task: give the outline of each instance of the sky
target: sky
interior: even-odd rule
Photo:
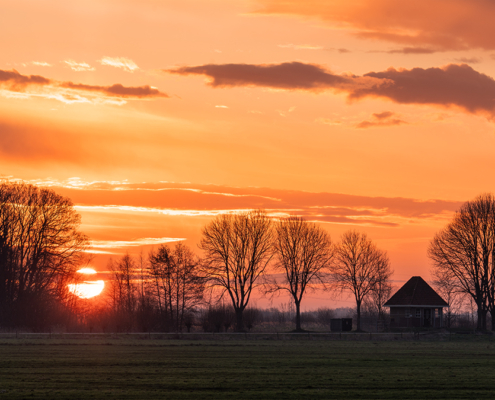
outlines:
[[[407,3],[393,0],[355,1],[333,0],[192,0],[170,1],[146,0],[0,0],[0,35],[3,39],[0,57],[0,177],[47,186],[72,199],[82,218],[81,230],[92,239],[93,267],[103,272],[109,257],[149,250],[182,239],[197,253],[202,227],[220,213],[264,207],[272,216],[298,215],[322,224],[335,243],[349,228],[364,232],[389,255],[397,288],[415,274],[430,280],[431,264],[427,256],[428,241],[446,225],[463,202],[493,190],[495,131],[495,3],[490,0],[419,0]],[[315,293],[307,303],[314,307],[327,300],[329,295]],[[335,298],[332,304],[349,304]]]

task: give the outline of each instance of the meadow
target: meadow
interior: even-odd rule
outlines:
[[[164,339],[142,336],[96,336],[24,338],[0,337],[0,399],[94,399],[341,399],[345,398],[368,399],[472,399],[493,398],[495,394],[495,341],[489,336],[464,335],[446,340],[328,340],[324,337],[262,340],[217,336],[216,340]]]

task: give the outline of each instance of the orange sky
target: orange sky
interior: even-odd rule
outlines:
[[[72,198],[82,216],[82,230],[94,240],[95,267],[102,269],[109,255],[140,251],[175,239],[185,239],[195,250],[202,226],[220,212],[262,207],[275,215],[297,214],[322,223],[335,241],[348,228],[363,230],[390,254],[398,286],[414,274],[430,279],[426,248],[434,233],[443,227],[460,204],[483,192],[493,192],[495,91],[495,4],[488,0],[420,0],[409,3],[385,0],[351,2],[340,0],[200,0],[163,1],[153,0],[46,0],[40,3],[26,0],[0,0],[0,34],[3,39],[0,57],[0,175],[51,186],[57,191]]]

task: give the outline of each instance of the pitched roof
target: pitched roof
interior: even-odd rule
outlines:
[[[448,307],[448,304],[419,276],[414,276],[402,286],[384,305],[385,307],[396,306],[425,306]]]

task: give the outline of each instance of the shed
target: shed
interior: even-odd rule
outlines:
[[[342,332],[351,331],[352,329],[352,318],[340,318],[336,319],[331,319],[331,331],[334,332]]]
[[[439,328],[443,327],[443,308],[449,307],[448,303],[443,300],[428,283],[419,276],[413,276],[383,305],[390,308],[390,328]]]

